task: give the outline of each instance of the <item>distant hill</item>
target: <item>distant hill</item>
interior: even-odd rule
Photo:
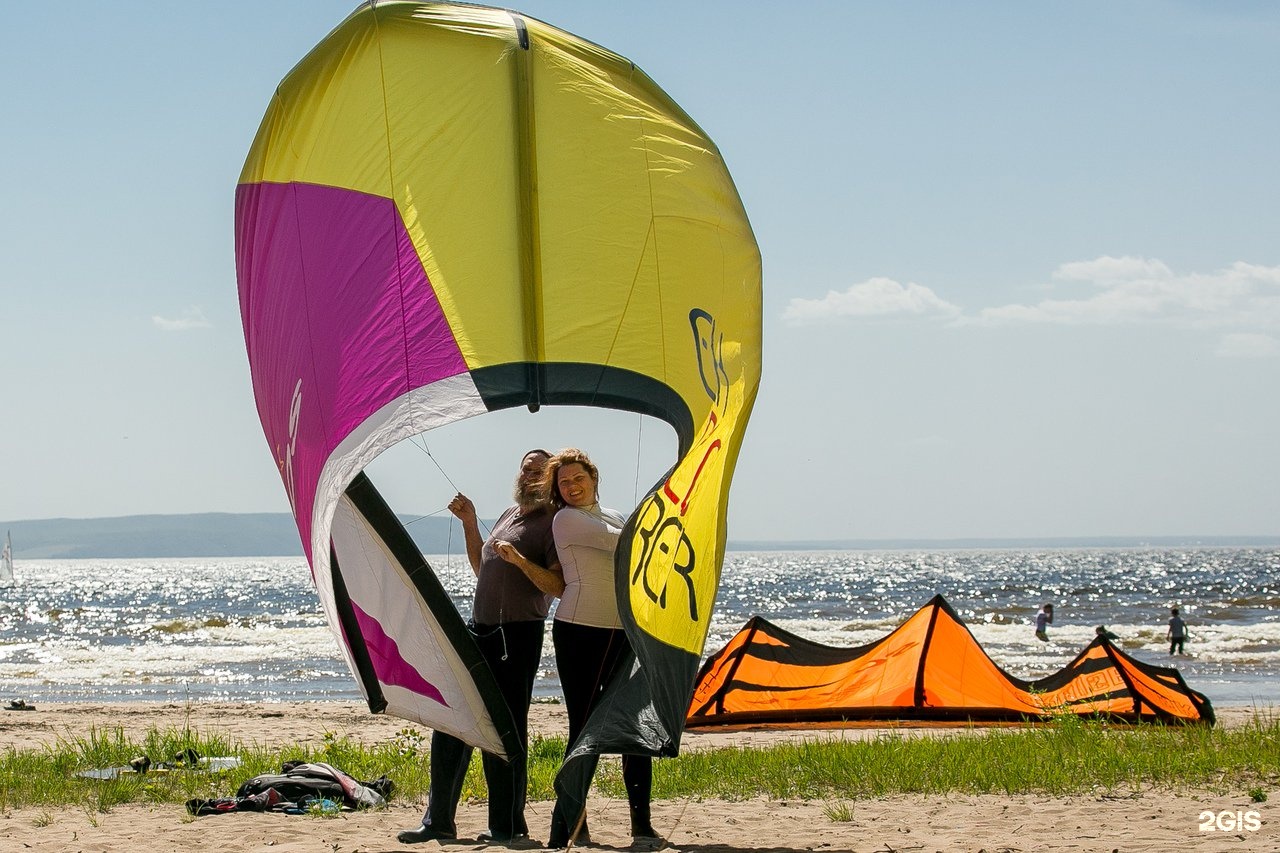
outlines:
[[[0,522],[0,530],[11,531],[15,559],[139,558],[150,557],[303,556],[299,535],[292,516],[286,513],[205,513],[181,515],[146,515],[85,519],[53,519]],[[433,554],[463,549],[461,525],[454,521],[450,545],[450,518],[400,516],[423,553]]]
[[[180,515],[146,515],[84,519],[67,518],[0,522],[0,531],[11,531],[16,559],[141,558],[156,557],[302,556],[301,544],[292,517],[286,513],[207,513]],[[1179,537],[1122,537],[1011,539],[978,538],[935,540],[889,540],[729,541],[728,549],[739,551],[822,550],[938,550],[1015,548],[1280,546],[1280,536],[1214,537],[1183,536]],[[450,517],[421,517],[404,515],[400,517],[423,554],[461,553],[463,549],[461,526]]]

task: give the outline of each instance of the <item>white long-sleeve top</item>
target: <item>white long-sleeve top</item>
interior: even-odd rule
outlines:
[[[557,512],[552,523],[553,536],[563,572],[565,586],[554,618],[570,623],[609,628],[621,628],[615,592],[614,573],[614,555],[625,519],[619,512],[595,505],[589,508],[565,507]]]

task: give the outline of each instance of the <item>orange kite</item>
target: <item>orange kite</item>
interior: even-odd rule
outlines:
[[[893,632],[877,642],[855,648],[830,647],[790,634],[757,615],[701,667],[685,728],[716,726],[776,726],[881,720],[986,722],[1047,720],[1065,713],[1102,716],[1117,722],[1214,723],[1214,713],[1207,697],[1190,689],[1176,669],[1151,665],[1129,657],[1104,636],[1098,636],[1062,671],[1032,682],[1012,677],[992,661],[944,598],[938,594]]]

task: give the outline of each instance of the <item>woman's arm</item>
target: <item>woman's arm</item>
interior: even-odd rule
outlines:
[[[565,589],[565,584],[562,571],[558,561],[545,568],[529,560],[518,551],[513,544],[505,540],[494,540],[493,544],[496,553],[508,562],[514,565],[543,593],[555,597],[560,597]]]
[[[558,511],[553,521],[553,531],[556,547],[583,546],[611,552],[615,550],[621,533],[621,526],[616,526],[608,519],[603,519],[576,508],[567,507]]]

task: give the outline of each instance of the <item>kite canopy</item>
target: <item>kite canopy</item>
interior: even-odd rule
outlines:
[[[628,713],[648,719],[644,736],[606,735],[593,743],[622,740],[631,751],[673,752],[677,746],[720,575],[730,479],[760,378],[761,260],[743,207],[715,144],[669,97],[627,59],[541,22],[505,10],[441,3],[367,2],[334,30],[279,84],[246,160],[236,193],[236,257],[245,339],[259,417],[287,493],[326,616],[371,708],[421,722],[500,755],[521,749],[505,706],[455,607],[363,470],[380,452],[406,438],[475,415],[509,407],[554,404],[608,407],[653,415],[673,425],[680,452],[667,476],[649,491],[627,524],[617,555],[617,594],[638,665],[628,691]]]
[[[700,672],[685,726],[749,725],[760,726],[869,720],[972,721],[1045,720],[1067,713],[1102,716],[1124,722],[1214,723],[1214,713],[1207,697],[1188,688],[1177,669],[1149,665],[1131,658],[1100,635],[1060,672],[1035,681],[1024,681],[1007,674],[991,660],[943,597],[938,594],[893,632],[877,642],[856,648],[829,647],[795,636],[757,616],[752,618],[723,648],[707,660]]]

